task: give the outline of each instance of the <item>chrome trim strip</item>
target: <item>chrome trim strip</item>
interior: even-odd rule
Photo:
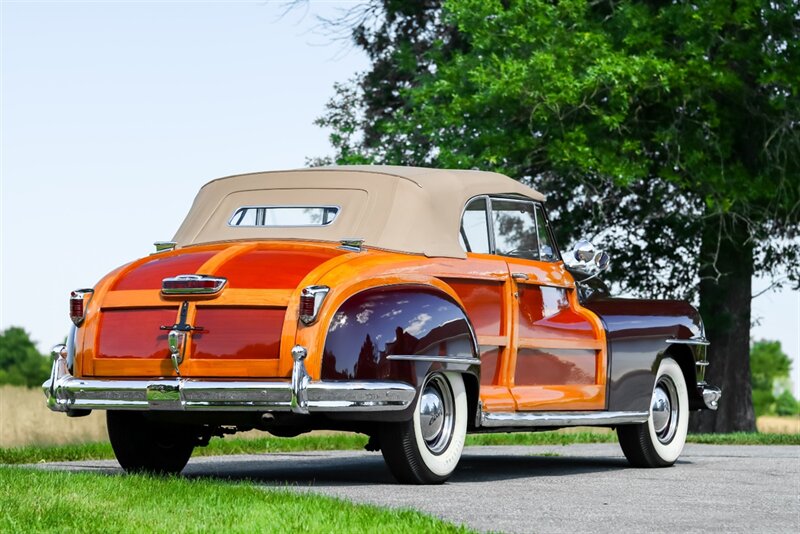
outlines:
[[[59,413],[77,409],[123,409],[146,410],[197,411],[293,411],[298,413],[321,412],[358,412],[402,410],[410,406],[416,396],[416,389],[409,384],[397,381],[346,381],[336,382],[320,381],[314,382],[297,370],[304,362],[296,359],[295,374],[291,380],[258,381],[208,380],[185,378],[172,378],[145,380],[82,379],[71,376],[66,367],[66,360],[59,354],[54,362],[50,378],[42,386],[50,409]]]
[[[669,338],[665,341],[669,344],[674,344],[697,345],[706,346],[710,345],[710,341],[701,336],[697,336],[686,339]]]
[[[705,360],[700,360],[696,362],[695,365],[699,367],[705,367],[709,365],[710,363],[709,361]]]
[[[609,425],[642,423],[648,421],[649,411],[637,412],[619,411],[615,412],[602,411],[598,412],[481,412],[481,426],[488,427],[544,427]]]
[[[427,362],[464,365],[481,365],[481,360],[477,358],[467,357],[432,356],[430,355],[389,355],[386,360]]]

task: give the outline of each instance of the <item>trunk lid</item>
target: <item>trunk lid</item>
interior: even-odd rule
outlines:
[[[291,350],[297,326],[297,297],[302,288],[314,282],[348,253],[333,244],[286,242],[243,242],[190,247],[150,256],[123,267],[99,285],[90,308],[83,338],[81,375],[85,376],[126,377],[177,376],[168,345],[169,332],[177,325],[194,328],[186,337],[183,362],[178,366],[182,377],[279,377],[281,352]],[[227,279],[224,288],[216,294],[163,295],[161,291],[162,280],[188,274],[208,275]]]

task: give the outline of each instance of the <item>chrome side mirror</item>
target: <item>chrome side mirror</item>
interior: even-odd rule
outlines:
[[[568,266],[574,268],[584,271],[591,276],[582,280],[585,281],[593,278],[610,267],[610,257],[605,251],[598,251],[590,241],[586,239],[581,239],[575,245],[571,253],[567,255],[567,259],[572,260],[567,262]]]
[[[585,239],[580,239],[575,245],[573,249],[572,254],[575,260],[581,263],[586,263],[591,261],[594,259],[596,252],[593,244],[589,241]]]

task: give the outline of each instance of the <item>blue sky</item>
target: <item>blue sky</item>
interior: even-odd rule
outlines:
[[[93,285],[107,271],[153,250],[152,242],[172,237],[199,187],[210,179],[236,173],[304,166],[305,158],[330,154],[327,133],[311,123],[322,113],[335,81],[344,81],[369,64],[362,52],[342,45],[316,29],[316,15],[332,16],[354,2],[316,2],[283,16],[284,2],[16,1],[0,0],[2,74],[0,192],[0,329],[15,324],[26,328],[43,349],[62,339],[68,328],[67,297],[70,290]],[[779,339],[796,362],[800,357],[800,292],[771,292],[754,300],[754,314],[762,320],[752,333],[755,338]],[[800,391],[800,364],[794,366],[795,395]],[[756,281],[754,291],[765,285]]]

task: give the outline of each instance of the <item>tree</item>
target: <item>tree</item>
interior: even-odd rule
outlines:
[[[796,402],[790,391],[785,388],[776,399],[775,393],[776,383],[782,379],[788,379],[791,368],[791,360],[782,350],[780,342],[774,341],[761,340],[754,342],[750,350],[751,380],[754,408],[757,416],[774,413],[778,410],[777,399],[781,398],[780,411],[793,413]],[[779,415],[789,415],[784,412]]]
[[[51,366],[49,358],[39,353],[26,331],[18,327],[9,327],[0,334],[0,384],[21,385],[29,387],[39,387],[49,377]]]
[[[800,405],[789,390],[784,390],[776,399],[776,406],[775,410],[777,415],[784,416],[796,415],[796,414],[800,413]]]
[[[326,115],[315,122],[320,126],[332,128],[330,140],[336,151],[336,157],[311,158],[309,162],[314,165],[334,163],[360,164],[395,160],[398,156],[380,153],[386,137],[383,126],[393,118],[397,112],[408,105],[403,91],[418,85],[418,81],[435,70],[434,49],[436,58],[445,58],[463,46],[455,27],[441,21],[441,0],[369,0],[333,20],[322,20],[323,25],[337,37],[342,30],[351,32],[352,42],[366,53],[371,63],[371,68],[348,82],[333,85],[336,96],[328,103]],[[407,142],[424,150],[433,150],[427,138],[412,132]],[[394,145],[390,143],[385,145],[390,150]],[[296,1],[295,6],[305,2]]]
[[[351,131],[338,139],[336,162],[363,161],[496,170],[546,190],[559,238],[595,233],[611,252],[616,268],[609,276],[621,289],[641,295],[698,299],[711,344],[708,379],[725,390],[718,412],[699,416],[694,429],[704,431],[755,430],[755,421],[750,394],[749,344],[751,275],[787,269],[791,283],[800,281],[800,179],[800,100],[797,93],[800,76],[800,4],[797,0],[695,1],[511,1],[451,0],[440,8],[433,2],[405,2],[403,16],[423,14],[417,24],[432,45],[413,63],[397,30],[396,2],[383,2],[384,17],[367,42],[385,57],[402,58],[416,76],[391,89],[398,98],[375,114],[366,95],[374,89],[367,74],[358,84],[338,87],[350,99],[334,98],[320,124],[334,129],[347,122]]]

